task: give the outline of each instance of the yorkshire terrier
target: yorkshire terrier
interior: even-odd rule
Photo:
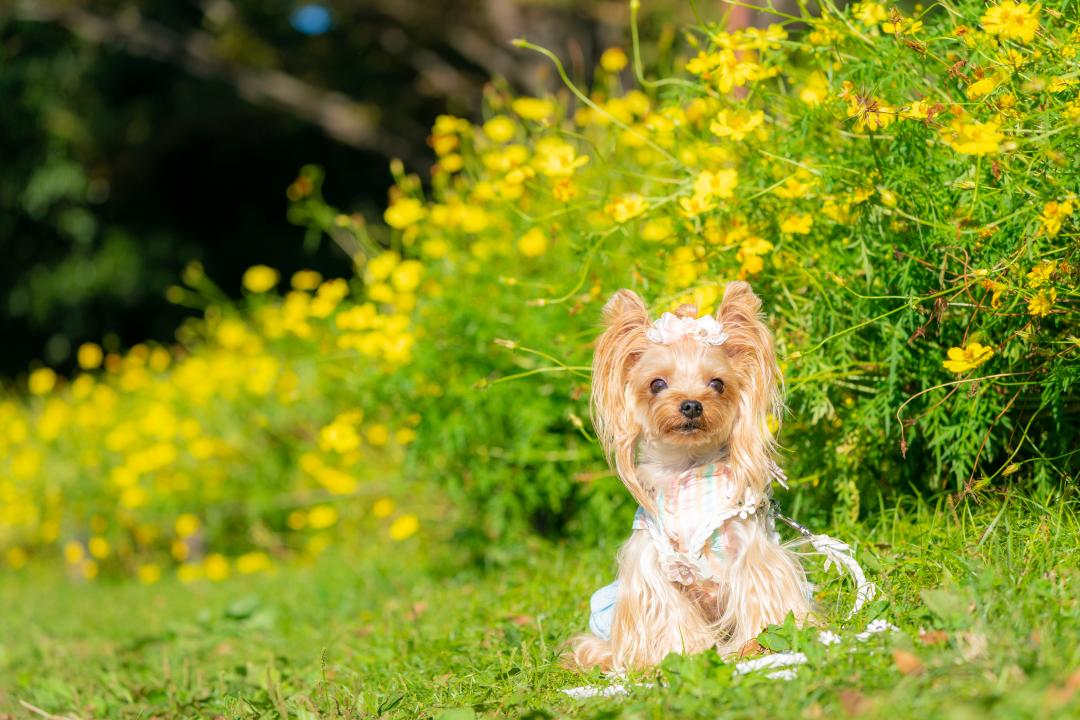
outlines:
[[[595,429],[612,466],[639,505],[631,536],[618,553],[618,581],[592,596],[591,634],[575,637],[566,659],[571,666],[617,671],[654,666],[671,653],[695,653],[714,648],[724,655],[736,653],[770,624],[781,623],[790,612],[801,622],[811,614],[809,587],[799,556],[779,541],[769,509],[771,480],[783,477],[774,462],[775,442],[769,427],[769,414],[778,422],[781,414],[781,379],[772,334],[762,318],[762,303],[746,282],[729,282],[716,315],[697,316],[697,308],[688,304],[652,323],[642,299],[628,289],[617,292],[602,310],[605,328],[597,343],[593,364],[592,410]]]

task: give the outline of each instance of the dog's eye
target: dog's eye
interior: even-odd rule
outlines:
[[[652,393],[657,394],[664,390],[668,387],[666,381],[660,378],[652,380],[650,387]]]
[[[714,378],[709,382],[709,386],[717,392],[719,393],[723,393],[725,388],[725,384],[723,380],[718,378]]]

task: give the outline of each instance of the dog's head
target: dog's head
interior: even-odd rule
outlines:
[[[643,439],[666,454],[681,453],[702,456],[724,449],[738,480],[760,489],[767,481],[774,441],[766,420],[771,412],[779,420],[780,375],[775,358],[772,335],[761,318],[761,302],[746,282],[729,282],[716,316],[696,319],[696,307],[687,306],[653,324],[641,299],[631,291],[619,290],[604,307],[605,330],[598,341],[594,358],[592,401],[594,423],[601,442],[620,475],[639,502],[643,502],[633,469],[635,449]]]

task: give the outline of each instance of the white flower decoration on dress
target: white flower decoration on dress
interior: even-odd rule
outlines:
[[[685,337],[689,337],[706,345],[717,346],[723,344],[729,336],[723,332],[723,325],[711,315],[706,315],[696,319],[688,317],[682,317],[666,312],[660,317],[646,333],[649,340],[655,343],[666,345],[672,344]]]

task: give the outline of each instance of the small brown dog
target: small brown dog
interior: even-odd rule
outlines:
[[[790,611],[801,621],[810,613],[809,587],[798,555],[779,541],[769,509],[771,479],[779,473],[773,459],[775,445],[768,419],[779,420],[782,397],[772,335],[762,319],[761,302],[746,282],[730,282],[716,315],[697,318],[695,306],[684,306],[652,323],[642,300],[628,289],[617,292],[603,309],[606,328],[597,344],[593,365],[592,407],[598,436],[618,475],[640,505],[633,533],[619,553],[618,582],[608,588],[614,601],[606,621],[597,621],[595,595],[593,633],[576,638],[567,659],[571,665],[618,671],[655,665],[670,653],[693,653],[715,648],[725,655],[739,650],[767,625],[781,622]]]

